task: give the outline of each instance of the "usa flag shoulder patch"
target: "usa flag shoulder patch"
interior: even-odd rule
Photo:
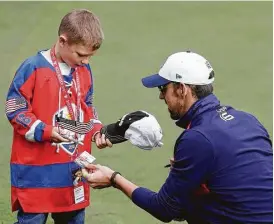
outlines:
[[[25,99],[22,97],[18,97],[14,98],[11,98],[6,101],[6,105],[5,110],[6,114],[8,114],[16,111],[20,109],[23,109],[27,107],[27,103]]]

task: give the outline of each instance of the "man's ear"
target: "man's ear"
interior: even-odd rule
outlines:
[[[59,40],[59,44],[61,47],[65,47],[64,46],[67,41],[67,36],[63,34],[62,33],[59,37],[59,38],[58,42]]]
[[[178,95],[184,98],[186,97],[187,93],[188,90],[186,85],[182,83],[180,83],[177,88],[177,91],[176,91]]]

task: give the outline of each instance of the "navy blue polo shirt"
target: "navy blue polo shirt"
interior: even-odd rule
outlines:
[[[190,123],[190,129],[184,130],[177,140],[174,149],[175,164],[171,170],[168,177],[158,193],[142,187],[137,188],[132,195],[132,201],[141,208],[145,210],[158,219],[164,222],[185,219],[191,224],[206,223],[217,224],[256,223],[261,224],[272,223],[273,217],[273,156],[272,143],[266,130],[260,122],[252,115],[235,109],[229,106],[221,106],[219,100],[212,94],[197,101],[189,110],[176,124],[185,129]]]

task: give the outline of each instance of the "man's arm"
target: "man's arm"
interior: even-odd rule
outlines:
[[[119,175],[115,178],[115,182],[119,189],[125,193],[129,197],[130,197],[135,204],[163,222],[169,222],[174,219],[182,218],[184,212],[190,210],[191,202],[189,197],[204,181],[214,158],[214,152],[211,143],[200,133],[189,129],[184,135],[178,146],[175,156],[175,162],[166,181],[158,193],[154,192],[142,187],[138,187],[123,177]]]
[[[214,153],[212,145],[205,136],[196,131],[188,130],[183,136],[177,145],[177,149],[174,158],[175,160],[169,175],[159,192],[157,193],[145,188],[137,186],[125,178],[118,174],[116,176],[113,181],[116,187],[129,197],[135,204],[163,222],[169,222],[174,219],[181,219],[193,209],[191,207],[192,203],[190,197],[200,186],[206,179],[207,174],[209,173],[214,159]],[[111,178],[114,172],[114,171],[107,167],[99,165],[87,164],[85,169],[82,170],[84,176],[93,188],[103,188],[111,186]]]
[[[51,125],[47,125],[40,120],[36,118],[32,111],[31,101],[33,96],[33,91],[35,83],[35,79],[36,69],[27,59],[18,69],[8,91],[6,102],[6,115],[11,124],[17,133],[24,136],[26,140],[34,142],[36,141],[39,142],[51,139],[52,131],[53,127]]]

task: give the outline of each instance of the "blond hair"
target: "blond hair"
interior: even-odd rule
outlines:
[[[75,9],[64,16],[60,24],[58,32],[59,36],[63,34],[67,36],[69,44],[82,44],[86,46],[90,47],[95,50],[99,49],[101,45],[104,38],[104,34],[98,17],[90,11],[85,9]]]

